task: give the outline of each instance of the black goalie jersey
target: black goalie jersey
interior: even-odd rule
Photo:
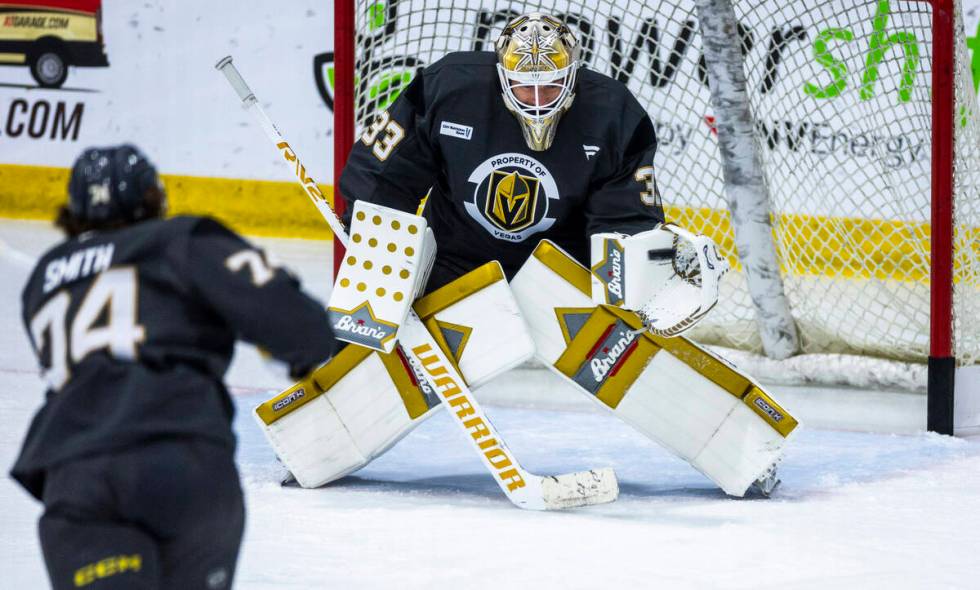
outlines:
[[[160,437],[195,437],[233,448],[232,404],[221,379],[231,360],[236,337],[256,343],[296,369],[308,369],[330,357],[335,344],[323,307],[301,292],[291,275],[269,264],[262,252],[211,219],[180,216],[170,220],[144,221],[119,230],[85,234],[57,245],[40,259],[23,292],[23,318],[49,387],[45,404],[34,418],[12,475],[40,499],[45,469],[69,459],[113,450]]]
[[[341,192],[351,200],[360,199],[414,213],[421,198],[432,188],[424,211],[438,242],[438,263],[459,275],[490,260],[500,260],[509,277],[515,273],[541,239],[551,239],[583,263],[588,261],[588,235],[602,231],[636,232],[650,229],[664,217],[654,177],[655,133],[648,115],[623,84],[584,68],[579,71],[575,102],[558,123],[556,138],[548,151],[530,151],[523,138],[519,122],[505,107],[496,70],[496,55],[489,52],[461,52],[448,55],[415,78],[390,108],[370,125],[355,144],[340,180]]]

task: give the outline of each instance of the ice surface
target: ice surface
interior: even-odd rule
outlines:
[[[447,417],[439,414],[358,474],[317,491],[278,486],[281,471],[248,412],[286,383],[268,370],[254,350],[243,346],[228,376],[237,407],[238,457],[249,513],[235,587],[248,589],[375,588],[421,589],[550,588],[877,588],[980,588],[980,442],[925,434],[902,435],[805,429],[791,442],[781,468],[782,485],[771,500],[727,498],[701,475],[610,416],[565,397],[575,394],[543,380],[507,379],[491,384],[478,395],[499,402],[488,411],[526,468],[543,474],[606,466],[617,469],[623,494],[615,504],[557,513],[530,513],[511,507]],[[0,467],[8,469],[43,393],[19,318],[19,294],[30,260],[58,237],[40,224],[0,222],[0,290],[8,309],[0,318]],[[46,576],[35,533],[40,507],[8,478],[0,478],[0,561],[3,589],[45,588]],[[263,242],[304,277],[318,296],[326,296],[325,244],[271,240]],[[799,405],[803,422],[832,424],[827,404]]]

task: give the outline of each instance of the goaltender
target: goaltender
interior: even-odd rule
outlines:
[[[536,12],[508,22],[496,42],[496,53],[454,52],[421,72],[357,140],[339,182],[342,192],[350,198],[407,212],[416,212],[420,197],[428,193],[424,211],[437,248],[425,296],[414,307],[435,339],[458,360],[461,376],[474,389],[533,355],[572,382],[578,390],[706,474],[727,493],[740,497],[753,485],[768,494],[775,484],[775,461],[795,421],[750,380],[708,352],[677,336],[700,320],[718,301],[718,284],[728,267],[711,240],[665,222],[654,173],[656,139],[650,117],[623,84],[581,66],[577,38],[560,20]],[[302,381],[258,409],[264,432],[287,468],[304,488],[331,482],[368,464],[434,412],[441,402],[429,389],[449,386],[396,354],[374,356],[352,345],[310,380]],[[386,232],[381,216],[368,217],[363,203],[351,223],[352,243],[340,272],[357,279],[337,282],[330,308],[342,320],[356,319],[386,335],[367,303],[389,304],[371,258],[380,257],[377,238],[357,241],[358,232]],[[472,414],[466,396],[455,396],[446,408],[462,421]],[[484,438],[476,419],[465,425],[474,441]],[[338,320],[334,330],[342,339],[355,340]],[[330,402],[310,399],[324,391]],[[397,252],[394,232],[387,252]]]

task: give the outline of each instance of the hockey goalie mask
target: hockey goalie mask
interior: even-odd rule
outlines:
[[[511,20],[496,41],[497,65],[505,104],[520,122],[524,137],[530,149],[540,152],[548,149],[553,141],[559,119],[570,107],[573,101],[580,46],[571,31],[560,20],[538,13],[533,13]]]

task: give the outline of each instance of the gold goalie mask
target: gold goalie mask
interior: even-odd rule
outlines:
[[[497,64],[505,106],[519,119],[526,142],[531,150],[546,151],[552,144],[559,119],[573,102],[580,47],[576,38],[566,25],[556,18],[539,13],[532,13],[516,18],[506,25],[496,42]]]

